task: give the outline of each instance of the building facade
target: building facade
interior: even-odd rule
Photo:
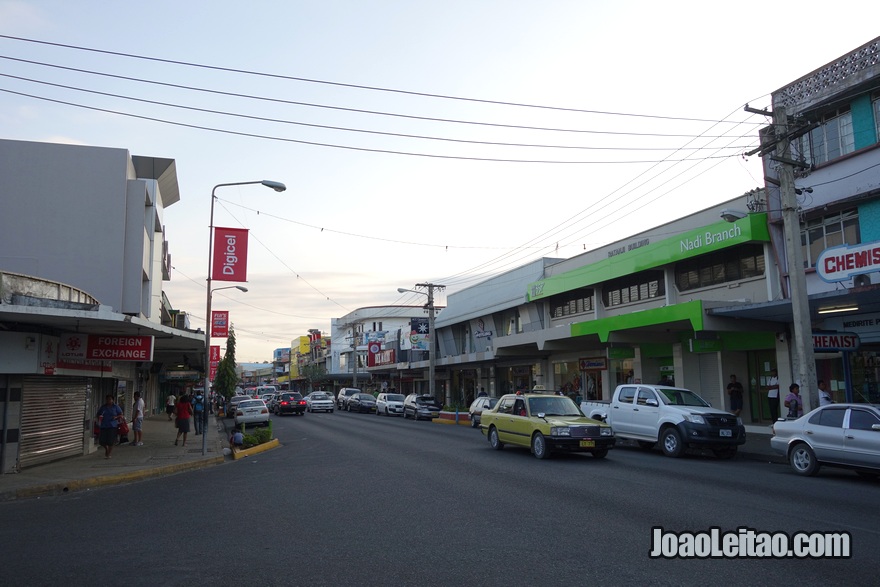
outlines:
[[[165,208],[180,200],[174,160],[138,157],[118,149],[0,140],[0,365],[0,405],[4,430],[0,443],[0,472],[9,472],[40,463],[96,450],[91,434],[93,417],[106,394],[113,395],[129,416],[134,391],[141,391],[149,414],[164,410],[164,397],[198,381],[204,349],[204,335],[186,330],[186,315],[173,310],[161,287],[170,277],[170,259],[162,221]]]

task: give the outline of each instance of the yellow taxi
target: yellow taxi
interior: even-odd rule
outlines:
[[[589,452],[596,458],[604,458],[616,442],[611,426],[603,422],[586,417],[572,400],[566,396],[519,392],[502,396],[493,408],[482,412],[480,428],[494,449],[500,450],[507,444],[529,448],[534,456],[540,459],[548,458],[555,452]]]

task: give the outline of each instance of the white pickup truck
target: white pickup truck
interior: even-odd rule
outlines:
[[[737,453],[737,447],[746,441],[745,429],[740,418],[728,412],[714,408],[697,394],[686,389],[660,385],[626,384],[617,386],[610,402],[598,401],[583,401],[580,409],[591,418],[602,420],[610,424],[616,437],[634,440],[643,448],[652,449],[659,440],[664,454],[671,457],[680,457],[686,448],[709,448],[720,458],[731,458]]]

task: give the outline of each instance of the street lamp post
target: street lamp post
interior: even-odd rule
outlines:
[[[210,345],[212,293],[211,285],[212,281],[212,266],[214,227],[214,208],[217,189],[223,187],[260,184],[273,189],[277,192],[282,192],[287,189],[284,183],[268,180],[225,183],[215,185],[211,193],[209,233],[209,243],[207,265],[206,321],[205,338],[205,357],[204,392],[207,399],[210,389]],[[202,455],[207,455],[207,437],[203,429]],[[246,290],[239,286],[228,286]]]
[[[420,283],[415,286],[427,288],[427,292],[402,288],[398,288],[398,293],[412,292],[427,295],[427,303],[425,307],[428,311],[429,323],[429,333],[430,337],[429,342],[429,394],[435,398],[435,375],[436,355],[437,351],[436,347],[438,340],[435,332],[434,319],[434,289],[443,290],[446,286],[429,283]]]

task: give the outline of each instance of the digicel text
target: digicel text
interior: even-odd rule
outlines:
[[[238,258],[236,254],[236,242],[237,238],[236,235],[226,235],[226,243],[225,260],[222,267],[222,273],[225,275],[235,275],[235,266],[238,262]]]

